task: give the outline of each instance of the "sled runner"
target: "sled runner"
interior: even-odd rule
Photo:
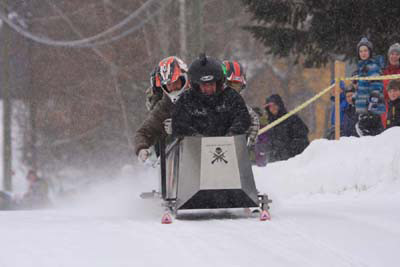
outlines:
[[[162,219],[162,223],[171,223],[174,215],[183,210],[208,209],[251,208],[260,209],[260,220],[266,220],[270,219],[268,211],[271,202],[265,194],[259,194],[256,188],[246,144],[246,139],[244,135],[228,137],[187,137],[170,145],[165,150],[161,148],[161,195],[165,209],[165,213]],[[157,192],[144,193],[149,197],[157,196]],[[142,197],[147,196],[142,193]]]

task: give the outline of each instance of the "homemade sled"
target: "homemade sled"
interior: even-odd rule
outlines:
[[[270,219],[268,211],[271,202],[265,194],[259,194],[256,188],[246,143],[245,135],[226,137],[186,137],[181,140],[176,140],[165,149],[161,149],[161,196],[166,209],[161,223],[171,223],[174,215],[183,210],[208,209],[253,208],[260,211],[260,220],[266,220]],[[155,191],[152,195],[157,195]]]

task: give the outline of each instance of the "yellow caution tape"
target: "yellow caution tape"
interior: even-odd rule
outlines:
[[[290,117],[291,116],[297,113],[319,98],[321,97],[332,89],[335,85],[336,84],[332,84],[332,85],[324,89],[319,93],[310,99],[300,105],[291,111],[280,118],[274,121],[258,131],[258,135],[259,135],[265,132],[284,121]],[[335,81],[348,80],[383,80],[400,79],[400,74],[396,74],[394,75],[377,76],[363,77],[349,77],[339,78],[335,79]]]
[[[336,84],[332,84],[332,85],[326,88],[322,91],[313,97],[297,107],[291,111],[280,118],[274,121],[258,131],[258,135],[259,135],[267,131],[273,127],[279,124],[291,116],[300,111],[319,98],[331,90],[335,85]]]
[[[400,74],[395,74],[391,75],[378,76],[360,77],[356,76],[352,77],[338,78],[335,80],[338,81],[344,80],[342,81],[349,80],[385,80],[400,79]]]

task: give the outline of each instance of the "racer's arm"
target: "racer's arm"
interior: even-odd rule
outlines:
[[[141,126],[137,131],[135,135],[135,152],[137,156],[140,150],[148,148],[156,143],[158,139],[159,139],[166,135],[163,122],[168,118],[170,118],[173,107],[172,103],[168,97],[164,96],[162,100],[157,103],[155,107],[150,113]]]
[[[246,135],[248,139],[248,144],[249,146],[254,145],[257,137],[258,132],[260,128],[260,124],[258,115],[255,113],[253,109],[248,106],[247,106],[249,114],[251,118],[251,124],[246,133]]]
[[[230,90],[232,90],[229,94],[229,102],[231,103],[232,107],[231,106],[232,114],[232,123],[230,127],[227,132],[228,135],[238,135],[246,133],[246,132],[251,124],[251,119],[246,105],[242,97],[237,92],[232,89]]]

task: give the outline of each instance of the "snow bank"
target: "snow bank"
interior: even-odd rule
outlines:
[[[254,173],[258,189],[269,194],[276,199],[286,198],[300,194],[331,193],[337,194],[349,191],[356,192],[377,192],[400,193],[400,127],[396,127],[386,131],[379,136],[358,138],[352,137],[344,137],[337,141],[332,141],[324,139],[313,141],[303,153],[289,160],[273,163],[264,168],[254,167]]]
[[[400,126],[386,131],[379,136],[359,138],[351,137],[342,138],[338,141],[330,141],[324,139],[313,141],[303,153],[289,160],[270,164],[263,168],[253,167],[257,187],[260,192],[266,193],[273,199],[275,208],[283,201],[293,197],[300,197],[315,194],[323,195],[332,194],[339,196],[343,194],[354,194],[356,197],[366,193],[383,195],[387,193],[400,194]],[[140,193],[154,189],[159,189],[158,178],[158,170],[144,166],[126,166],[115,179],[102,179],[103,183],[95,185],[82,193],[61,203],[62,207],[72,208],[76,211],[97,216],[109,216],[126,217],[133,216],[137,219],[149,219],[162,212],[159,202],[150,200],[143,200],[139,198]]]

